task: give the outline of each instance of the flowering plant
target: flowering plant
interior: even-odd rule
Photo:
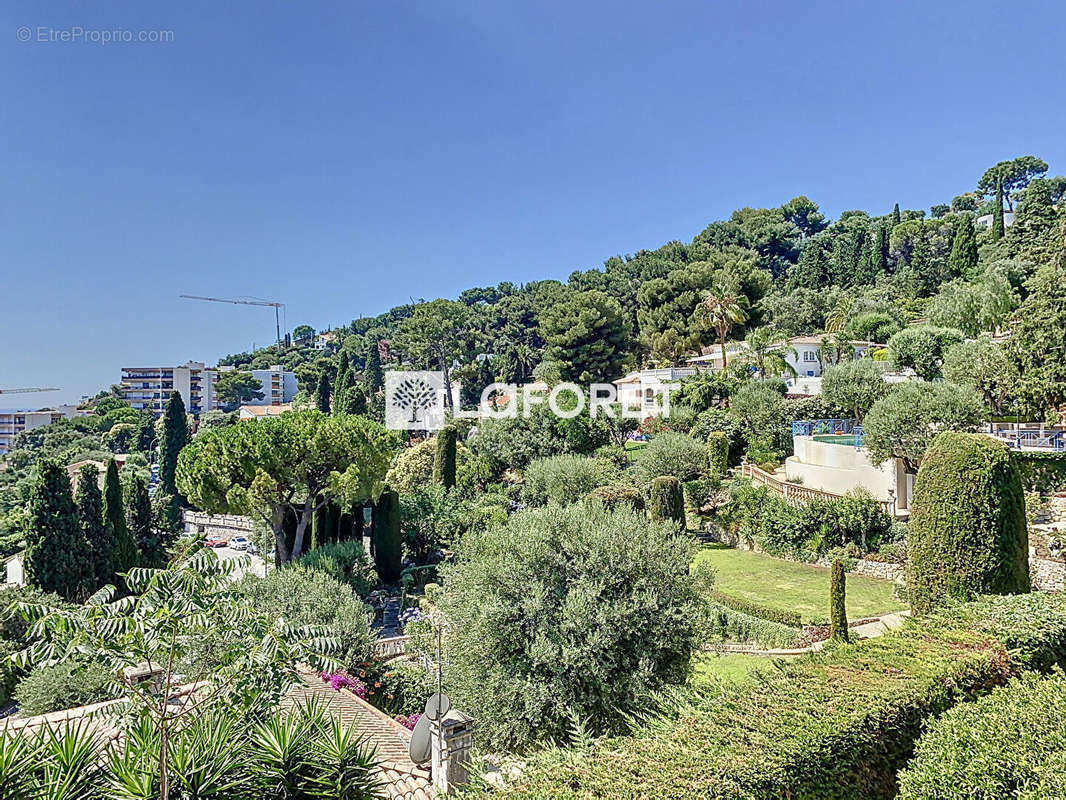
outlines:
[[[360,698],[365,699],[367,695],[367,687],[361,680],[352,677],[340,671],[331,673],[327,672],[321,673],[320,677],[324,682],[328,683],[333,690],[338,691],[343,689],[347,689]]]
[[[397,716],[395,719],[402,725],[409,730],[413,730],[422,715],[419,713],[414,713],[408,716]]]

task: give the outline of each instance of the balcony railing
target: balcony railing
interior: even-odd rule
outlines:
[[[817,420],[796,421],[792,422],[792,433],[793,437],[802,436],[816,436],[823,435],[846,436],[851,435],[853,445],[857,448],[863,446],[863,428],[855,419],[815,419]]]
[[[1055,452],[1066,452],[1066,431],[1051,431],[1040,429],[1025,429],[1005,430],[1001,429],[994,432],[994,436],[1004,442],[1010,447],[1021,449],[1025,448],[1043,450],[1049,450]]]
[[[803,486],[784,480],[764,471],[753,464],[744,464],[740,467],[741,475],[756,484],[764,486],[780,496],[788,503],[795,505],[808,503],[813,500],[828,500],[841,499],[843,495]],[[883,511],[894,518],[896,510],[895,499],[885,501],[876,501]]]

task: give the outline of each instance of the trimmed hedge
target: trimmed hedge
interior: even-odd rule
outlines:
[[[850,638],[846,610],[846,579],[844,563],[839,559],[832,561],[830,587],[830,611],[831,639],[847,642]]]
[[[744,599],[732,596],[715,589],[710,595],[710,599],[733,610],[761,619],[787,626],[793,628],[802,628],[802,616],[797,612],[777,609],[769,607]]]
[[[1048,494],[1066,490],[1066,453],[1060,452],[1049,453],[1012,451],[1012,459],[1019,468],[1025,490]]]
[[[900,800],[916,800],[935,797],[939,800],[999,800],[1010,797],[1031,800],[1066,797],[1066,728],[1062,725],[1066,714],[1066,676],[1060,674],[1049,678],[1030,673],[974,703],[953,708],[931,724],[928,732],[919,740],[914,758],[900,775]]]
[[[587,499],[598,499],[606,509],[611,510],[627,505],[637,512],[644,512],[646,504],[643,496],[637,488],[631,486],[615,484],[596,487],[587,495]]]
[[[732,800],[820,798],[884,800],[896,796],[896,773],[910,758],[927,719],[1006,682],[1016,669],[1066,660],[1066,601],[1056,596],[1035,594],[990,599],[952,610],[952,614],[910,621],[898,631],[848,647],[829,642],[823,650],[792,661],[752,685],[696,693],[676,720],[661,719],[632,736],[607,739],[582,752],[552,750],[533,757],[508,796],[559,799],[617,797],[668,800],[697,797]]]
[[[799,628],[760,618],[720,603],[712,596],[708,603],[706,640],[710,642],[730,642],[754,644],[764,649],[787,648],[796,648],[802,644],[803,636]]]
[[[721,478],[725,476],[728,470],[728,463],[730,443],[729,435],[722,431],[713,431],[708,434],[706,445],[709,473],[713,477]]]
[[[433,482],[447,489],[455,488],[456,483],[457,459],[457,429],[453,426],[449,425],[440,430],[436,438],[436,446],[433,465]]]
[[[678,478],[673,476],[661,476],[653,479],[651,483],[650,494],[650,500],[648,504],[648,515],[654,521],[672,521],[677,523],[683,531],[686,527],[686,518],[682,488]]]
[[[909,529],[907,575],[908,594],[913,611],[923,613],[950,600],[967,600],[979,594],[1004,594],[1028,592],[1030,588],[1024,494],[1020,474],[1005,445],[980,434],[948,432],[938,434],[923,459],[915,485]]]

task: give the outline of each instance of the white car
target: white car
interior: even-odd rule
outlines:
[[[245,536],[237,536],[232,538],[229,543],[229,547],[234,550],[241,551],[247,550],[251,543]]]

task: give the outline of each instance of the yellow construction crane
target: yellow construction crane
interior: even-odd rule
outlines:
[[[0,394],[13,394],[59,391],[59,389],[52,387],[43,388],[37,387],[29,387],[27,388],[0,389]]]
[[[203,296],[195,296],[182,294],[178,296],[187,299],[234,304],[237,304],[271,307],[275,309],[275,316],[278,352],[281,353],[282,349],[282,342],[280,334],[280,321],[279,310],[284,307],[283,303],[262,300],[254,298],[244,299],[235,299],[219,298]]]

